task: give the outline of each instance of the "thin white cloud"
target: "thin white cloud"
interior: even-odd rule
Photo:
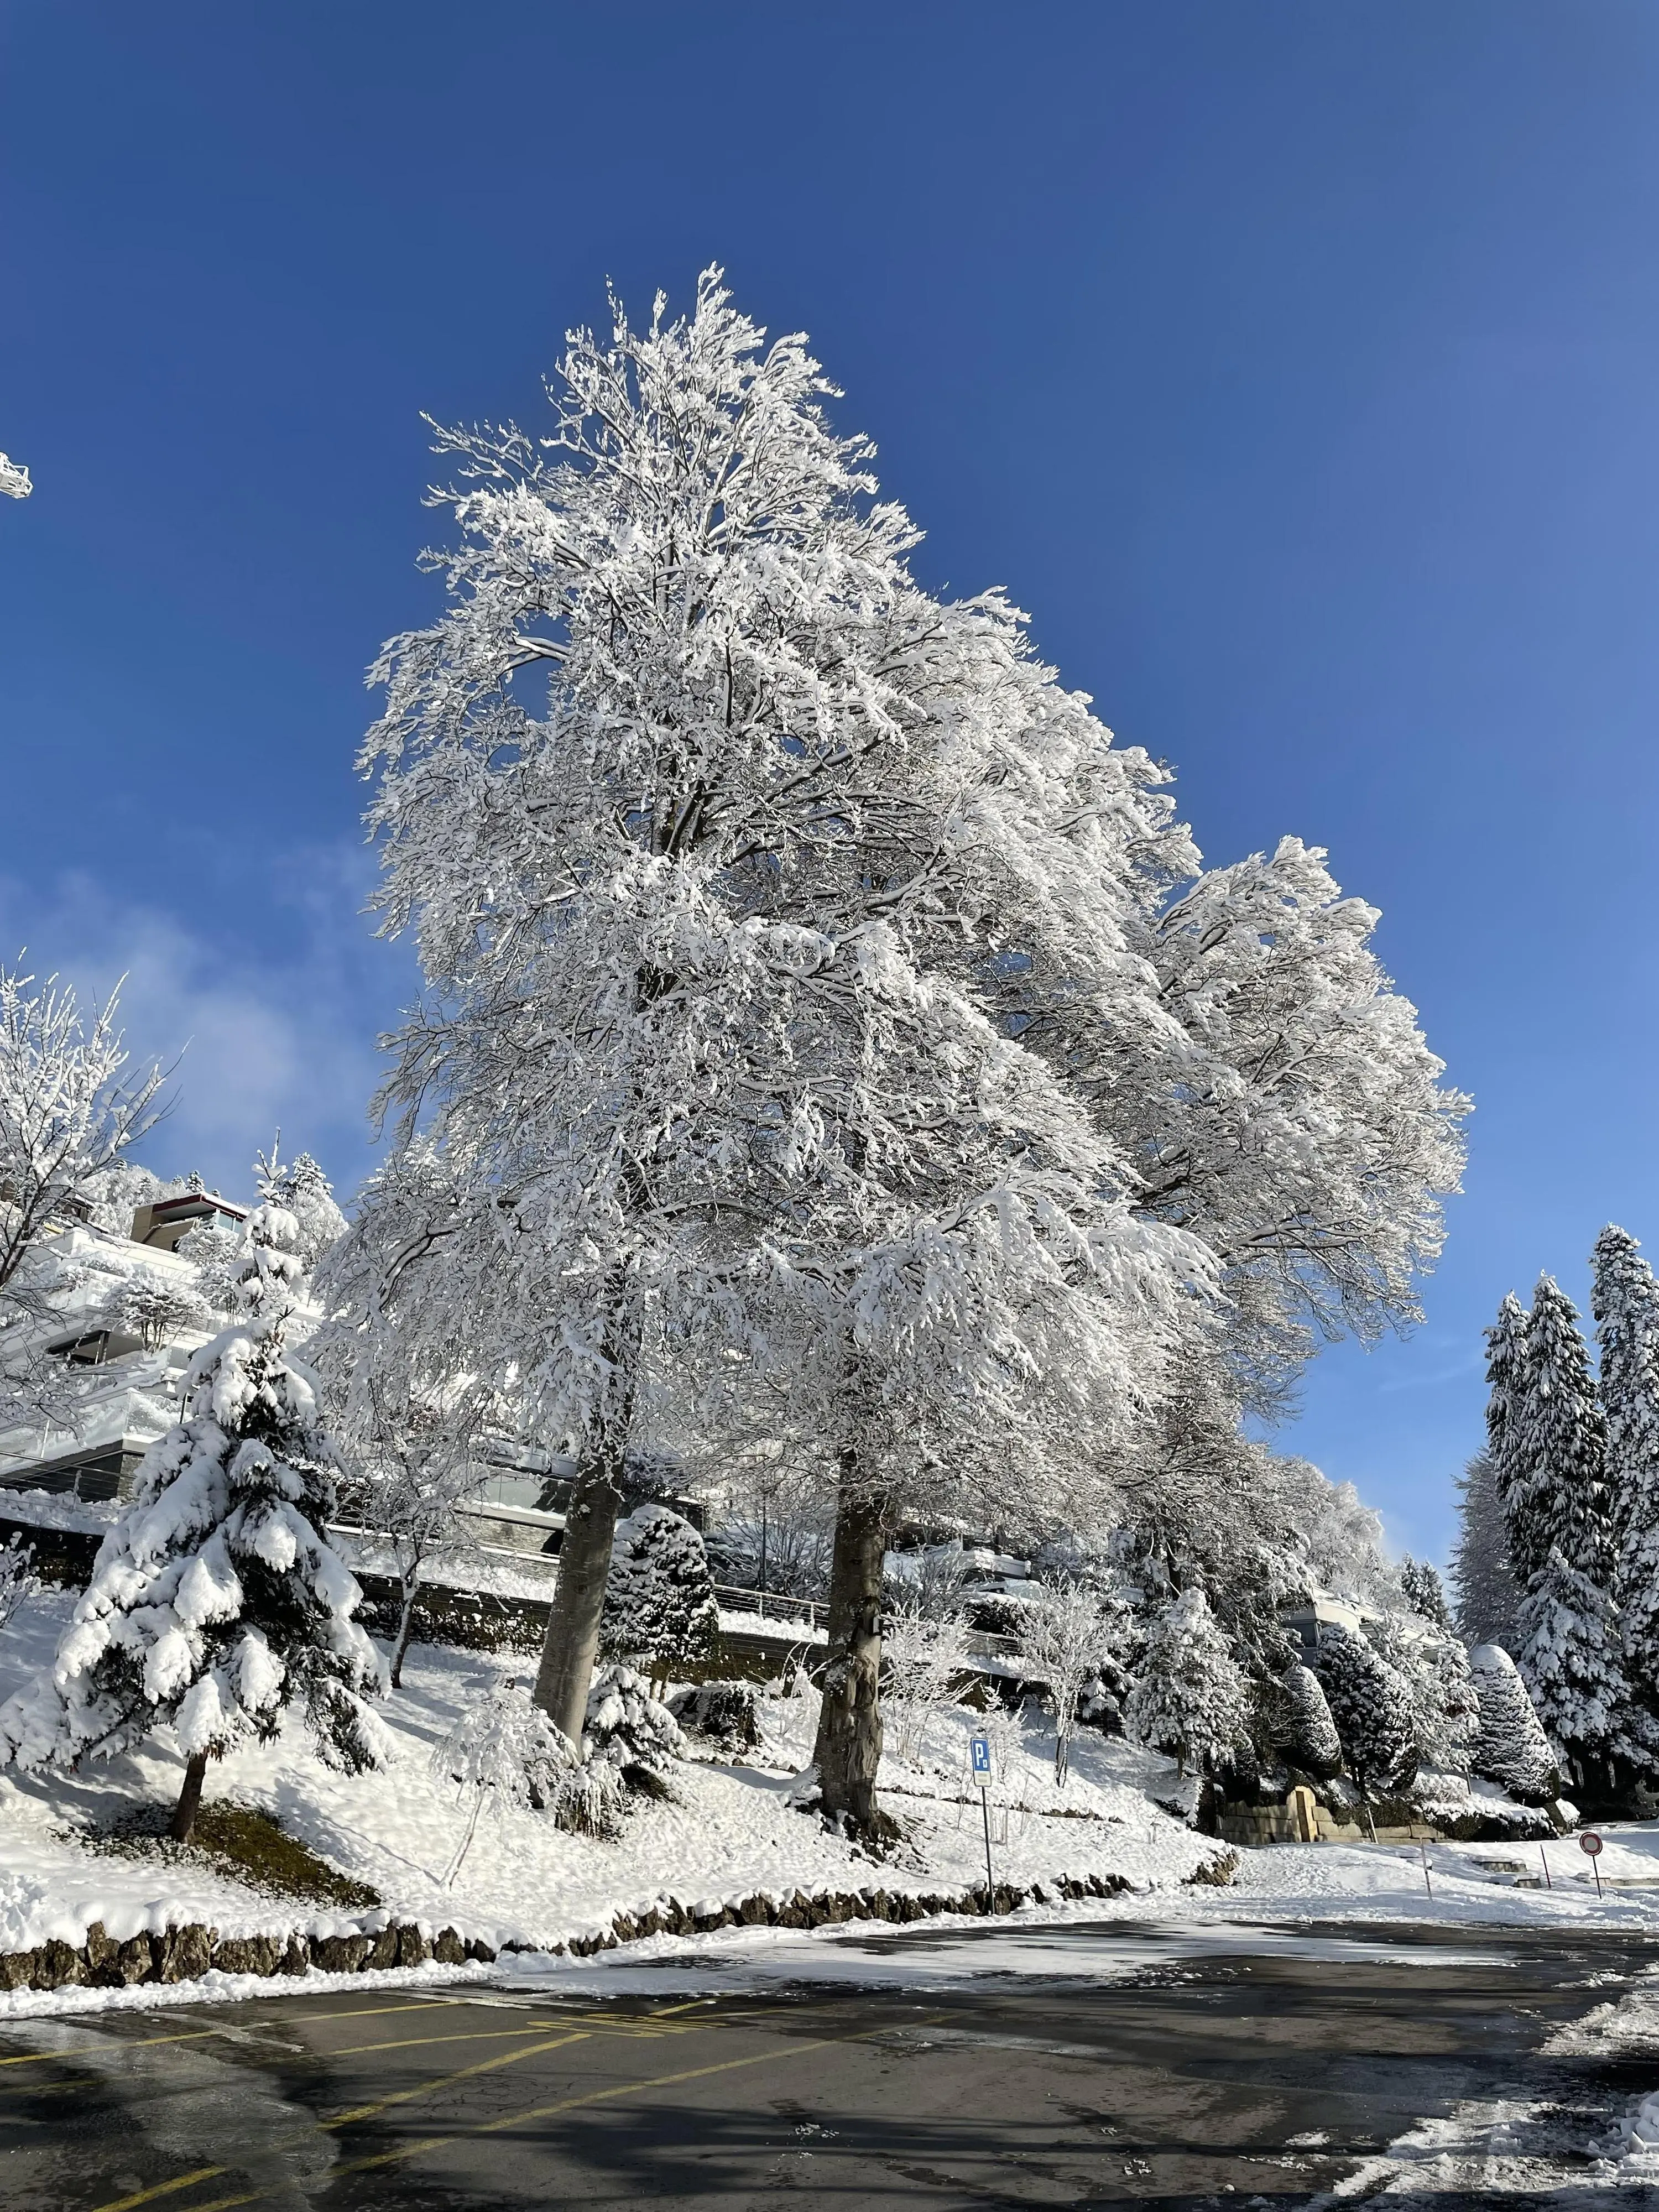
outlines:
[[[22,946],[37,976],[56,972],[85,997],[104,997],[125,973],[120,1017],[134,1060],[177,1062],[171,1113],[139,1155],[161,1174],[198,1170],[210,1184],[234,1194],[247,1188],[251,1159],[280,1126],[285,1151],[312,1150],[345,1193],[355,1188],[371,1157],[366,1109],[379,1073],[376,1038],[412,994],[415,978],[408,955],[375,942],[361,912],[371,878],[367,855],[350,848],[296,848],[264,860],[258,874],[264,940],[231,928],[210,929],[151,895],[137,899],[79,870],[64,872],[42,891],[0,877],[0,956],[9,963]]]

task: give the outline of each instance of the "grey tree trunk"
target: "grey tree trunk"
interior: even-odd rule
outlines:
[[[884,1741],[878,1687],[882,1657],[881,1608],[883,1563],[890,1521],[890,1502],[885,1495],[860,1485],[855,1451],[843,1449],[830,1579],[828,1657],[814,1759],[818,1769],[823,1810],[872,1841],[887,1842],[896,1830],[876,1802],[876,1778]]]
[[[187,1761],[183,1784],[169,1824],[169,1833],[173,1840],[181,1844],[189,1844],[198,1812],[209,1755],[205,1751],[190,1755]]]
[[[400,1688],[403,1666],[412,1636],[413,1616],[419,1585],[419,1566],[404,1581],[402,1594],[402,1610],[389,1672],[389,1686],[394,1689]]]
[[[605,1450],[580,1468],[568,1505],[553,1601],[534,1689],[534,1700],[574,1747],[580,1745],[588,1694],[595,1668],[612,1544],[622,1500],[620,1451]]]

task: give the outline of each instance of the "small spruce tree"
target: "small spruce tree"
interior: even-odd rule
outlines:
[[[1415,1703],[1409,1683],[1365,1638],[1335,1623],[1322,1627],[1315,1665],[1352,1777],[1367,1796],[1400,1784],[1414,1759],[1417,1734]]]
[[[1493,1643],[1476,1646],[1469,1656],[1472,1679],[1479,1697],[1479,1727],[1473,1754],[1473,1771],[1497,1784],[1522,1802],[1540,1804],[1552,1801],[1560,1791],[1558,1764],[1526,1687],[1507,1651]]]
[[[600,1647],[606,1656],[646,1661],[653,1688],[665,1691],[669,1678],[702,1663],[712,1655],[719,1629],[719,1613],[702,1537],[684,1516],[663,1505],[647,1503],[617,1526],[605,1596]]]
[[[1431,1563],[1415,1559],[1407,1553],[1402,1561],[1401,1574],[1401,1591],[1412,1612],[1437,1629],[1449,1632],[1453,1625],[1441,1577]]]
[[[189,1841],[208,1763],[243,1741],[271,1739],[290,1707],[301,1710],[325,1759],[351,1771],[380,1761],[384,1735],[363,1700],[381,1686],[378,1655],[353,1616],[362,1593],[322,1533],[333,1510],[337,1463],[320,1426],[313,1379],[288,1351],[289,1320],[305,1286],[298,1223],[271,1195],[283,1173],[274,1160],[259,1164],[265,1200],[248,1218],[237,1277],[240,1318],[195,1355],[188,1371],[185,1415],[149,1451],[136,1474],[134,1498],[106,1540],[48,1670],[0,1710],[0,1761],[30,1768],[117,1753],[169,1727],[187,1762],[171,1833]]]
[[[1519,1642],[1516,1626],[1522,1595],[1510,1565],[1504,1505],[1492,1451],[1487,1448],[1473,1455],[1458,1481],[1461,1532],[1453,1555],[1452,1578],[1456,1595],[1455,1626],[1461,1637],[1471,1645],[1492,1641],[1509,1649]]]
[[[1316,1780],[1330,1779],[1340,1771],[1343,1747],[1319,1678],[1304,1663],[1293,1663],[1279,1680],[1285,1698],[1283,1750],[1292,1765]]]
[[[1249,1738],[1249,1711],[1244,1679],[1212,1617],[1204,1590],[1195,1586],[1173,1599],[1160,1613],[1150,1635],[1125,1710],[1126,1729],[1137,1741],[1175,1757],[1180,1771],[1206,1771]]]

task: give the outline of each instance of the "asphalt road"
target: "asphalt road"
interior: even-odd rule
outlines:
[[[995,1974],[928,1987],[806,1986],[695,1998],[677,1989],[599,2002],[491,1990],[351,1992],[0,2024],[0,2205],[13,2212],[218,2212],[254,2204],[276,2212],[681,2204],[744,2212],[1047,2206],[1293,2207],[1316,2198],[1413,2124],[1472,2097],[1547,2097],[1565,2117],[1562,2141],[1583,2142],[1590,2116],[1653,2087],[1653,2064],[1540,2059],[1543,2039],[1659,1962],[1659,1948],[1630,1936],[1484,1928],[1306,1931],[1255,1955],[1218,1948],[1216,1930],[1188,1949],[1178,1932],[1108,1923],[1054,1934],[1070,1959],[1082,1950],[1115,1979]],[[957,1960],[972,1966],[975,1936],[905,1929],[862,1947],[876,1970],[916,1981]],[[1486,2203],[1480,2193],[1434,2199],[1441,2212]]]

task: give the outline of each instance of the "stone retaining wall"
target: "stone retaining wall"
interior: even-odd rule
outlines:
[[[412,1923],[393,1923],[382,1930],[308,1938],[297,1934],[222,1939],[213,1928],[195,1923],[117,1943],[95,1923],[79,1948],[57,1941],[0,1957],[0,1990],[119,1986],[193,1980],[214,1968],[226,1973],[291,1978],[308,1972],[351,1973],[438,1963],[491,1962],[499,1955],[489,1945],[447,1926],[434,1938]],[[988,1899],[983,1885],[963,1893],[867,1889],[831,1892],[757,1893],[734,1905],[690,1904],[669,1897],[637,1913],[617,1911],[607,1925],[546,1948],[550,1954],[583,1957],[653,1936],[702,1934],[737,1924],[805,1929],[866,1919],[903,1923],[945,1914],[985,1917],[1007,1915],[1027,1905],[1110,1897],[1132,1887],[1119,1875],[1083,1876],[1061,1876],[1027,1885],[1000,1882]],[[1226,1882],[1237,1862],[1224,1852],[1190,1878],[1196,1882]],[[535,1952],[539,1947],[508,1944],[507,1952]]]

